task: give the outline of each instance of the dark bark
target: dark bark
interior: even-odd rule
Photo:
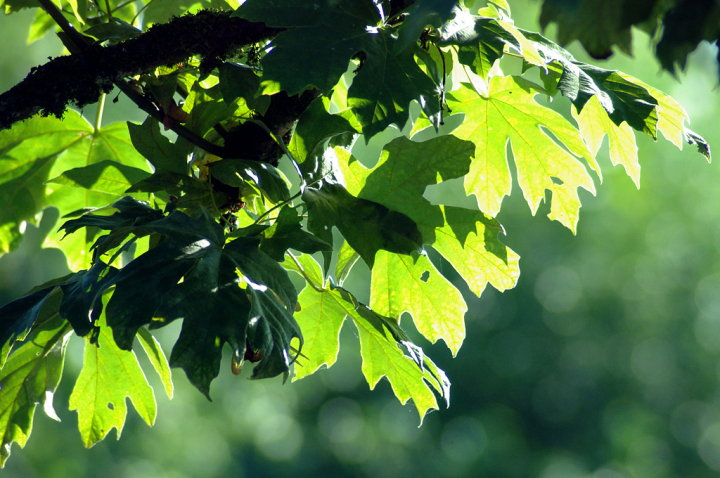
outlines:
[[[157,67],[176,64],[198,55],[205,61],[218,61],[237,54],[242,47],[272,38],[284,30],[230,16],[230,12],[204,10],[196,14],[173,18],[170,22],[154,26],[137,38],[112,46],[92,45],[82,52],[56,58],[41,66],[32,69],[29,75],[20,83],[0,96],[0,130],[9,128],[16,122],[26,119],[37,113],[61,117],[67,107],[71,105],[81,108],[98,100],[102,92],[110,92],[114,81],[140,74],[152,72]]]

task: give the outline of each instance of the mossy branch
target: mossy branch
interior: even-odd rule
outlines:
[[[137,38],[113,46],[90,45],[81,52],[52,59],[48,63],[32,69],[26,78],[10,90],[0,95],[0,130],[9,128],[16,122],[24,120],[38,113],[46,116],[53,115],[60,118],[68,106],[83,107],[98,101],[101,94],[110,92],[115,82],[131,76],[151,72],[157,67],[179,63],[193,56],[200,56],[203,60],[224,59],[236,53],[244,46],[264,41],[275,36],[284,30],[230,16],[230,12],[204,10],[196,14],[173,18],[169,23],[154,26]]]

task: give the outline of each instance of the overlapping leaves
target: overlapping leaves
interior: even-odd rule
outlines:
[[[297,294],[285,271],[271,258],[259,249],[262,239],[254,237],[240,237],[226,244],[222,226],[203,209],[195,219],[177,210],[167,216],[126,197],[114,206],[120,210],[112,216],[86,215],[65,224],[64,228],[69,232],[82,227],[93,226],[108,230],[109,234],[100,237],[94,246],[104,252],[118,246],[131,234],[137,236],[153,234],[165,237],[162,242],[118,271],[99,262],[93,267],[103,267],[105,281],[98,289],[112,285],[115,290],[104,311],[115,341],[122,350],[130,350],[135,337],[142,326],[159,327],[177,319],[183,319],[183,329],[170,357],[170,364],[184,369],[189,378],[205,395],[209,395],[210,382],[219,374],[222,345],[229,342],[236,357],[244,357],[247,346],[262,353],[262,360],[255,368],[253,376],[258,378],[286,373],[291,362],[289,349],[292,338],[301,338],[301,333],[292,316],[297,300]],[[91,302],[85,304],[85,317],[94,309]],[[267,246],[273,251],[284,252],[280,245]]]
[[[36,405],[40,404],[49,417],[59,421],[53,407],[53,395],[62,376],[65,350],[71,329],[55,312],[42,319],[31,335],[30,339],[11,356],[0,372],[0,384],[2,391],[0,398],[0,434],[2,438],[0,452],[0,465],[4,465],[11,452],[12,443],[17,442],[20,446],[24,446],[31,432]]]
[[[413,142],[402,136],[387,145],[375,169],[369,170],[355,160],[346,157],[341,163],[348,191],[359,198],[376,202],[390,209],[406,215],[415,222],[422,235],[422,242],[434,248],[448,260],[468,283],[475,294],[480,295],[488,282],[501,291],[513,287],[519,274],[518,265],[518,256],[499,242],[497,235],[502,229],[495,220],[477,211],[445,206],[433,206],[423,195],[426,187],[435,184],[439,176],[446,180],[461,177],[466,174],[471,166],[471,158],[477,146],[472,143],[450,136],[443,136],[423,143]],[[353,243],[348,238],[348,242],[354,249]]]
[[[309,359],[295,366],[296,380],[312,374],[323,365],[330,368],[337,358],[339,332],[346,318],[352,319],[357,329],[361,347],[363,373],[372,389],[382,377],[386,376],[399,400],[404,403],[411,398],[422,420],[428,409],[438,409],[433,389],[449,401],[449,383],[443,372],[434,365],[422,352],[420,348],[412,344],[399,327],[399,323],[394,319],[381,315],[359,302],[346,290],[323,284],[321,268],[310,256],[304,255],[287,264],[288,269],[300,272],[306,279],[307,285],[298,298],[303,309],[295,315],[304,332],[306,343],[303,354]],[[409,355],[404,355],[399,345],[407,349]]]
[[[414,60],[415,45],[399,38],[390,30],[380,26],[379,7],[369,0],[342,0],[327,8],[319,2],[306,2],[298,0],[275,2],[251,0],[242,5],[234,14],[253,21],[261,21],[273,27],[292,27],[272,41],[273,50],[262,59],[263,72],[262,87],[264,93],[274,93],[281,90],[294,95],[310,85],[328,94],[347,70],[351,59],[362,51],[362,60],[356,77],[349,91],[348,101],[368,139],[392,124],[402,127],[408,121],[410,101],[418,101],[429,118],[440,111],[439,88],[420,68]]]
[[[19,226],[24,221],[34,222],[37,214],[49,203],[58,208],[64,214],[85,208],[102,207],[113,201],[133,182],[147,174],[147,167],[144,159],[135,149],[131,143],[127,127],[119,122],[96,130],[76,112],[68,111],[63,120],[37,117],[15,125],[9,130],[0,132],[0,198],[5,206],[0,214],[0,249],[6,252],[15,248],[21,237]],[[58,237],[50,237],[51,244],[64,249],[73,268],[87,266],[89,257],[79,253],[86,248],[86,237],[79,235],[60,242]],[[46,186],[48,179],[52,185]]]
[[[465,118],[461,126],[453,134],[458,137],[472,142],[475,146],[475,158],[465,179],[466,192],[477,195],[480,210],[494,217],[499,211],[503,197],[510,194],[511,184],[510,170],[506,153],[508,139],[511,145],[518,173],[518,182],[533,213],[544,198],[546,189],[553,192],[550,219],[556,219],[574,231],[576,226],[580,205],[577,188],[581,187],[591,192],[595,192],[593,181],[582,164],[571,154],[550,138],[544,129],[552,133],[564,146],[577,155],[590,159],[591,155],[576,129],[556,112],[538,105],[532,98],[543,90],[536,85],[518,77],[495,77],[490,81],[488,97],[481,96],[467,83],[447,97],[454,113],[463,113]]]

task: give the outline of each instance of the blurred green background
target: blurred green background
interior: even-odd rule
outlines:
[[[75,338],[70,343],[63,381],[54,402],[62,423],[51,421],[38,409],[33,434],[24,450],[15,445],[3,475],[10,477],[184,477],[247,476],[395,477],[399,476],[588,478],[673,477],[715,477],[720,473],[720,171],[689,147],[679,152],[669,141],[638,136],[642,189],[638,191],[620,167],[611,167],[605,144],[598,158],[605,175],[596,198],[581,190],[583,205],[577,236],[546,218],[547,204],[533,218],[516,183],[498,218],[508,232],[504,241],[522,256],[518,288],[501,294],[490,288],[478,299],[468,294],[467,340],[455,359],[443,345],[431,345],[414,335],[453,382],[451,407],[429,414],[420,428],[413,405],[401,406],[384,380],[371,392],[360,371],[359,347],[352,324],[343,327],[340,357],[335,366],[299,382],[282,385],[280,379],[254,382],[229,374],[229,360],[211,389],[214,402],[208,402],[176,371],[176,397],[169,402],[152,371],[148,376],[160,402],[157,423],[149,429],[131,409],[120,441],[109,438],[88,451],[80,445],[76,413],[67,411],[68,396],[82,363],[82,341]],[[635,31],[635,58],[618,55],[599,65],[629,73],[675,97],[688,110],[695,130],[717,148],[720,138],[714,127],[720,110],[715,62],[716,46],[703,46],[690,57],[688,71],[679,82],[660,72],[646,35]],[[0,258],[0,302],[5,303],[36,284],[67,271],[60,251],[40,248],[45,233],[59,224],[56,211],[48,210],[38,228],[29,225],[19,251]],[[0,91],[6,91],[36,65],[61,52],[60,41],[50,36],[27,47],[24,43],[33,12],[0,16]],[[525,29],[537,29],[538,2],[513,0],[515,22]],[[105,114],[104,124],[125,119],[141,121],[143,117],[123,98]],[[368,298],[367,272],[358,266],[350,286],[361,298]],[[581,61],[590,61],[575,44],[569,48]],[[568,102],[558,97],[553,104],[567,114]],[[511,63],[505,73],[520,73]],[[413,332],[411,321],[404,319],[403,326]]]

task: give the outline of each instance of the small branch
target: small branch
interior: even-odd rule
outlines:
[[[116,86],[127,96],[141,109],[162,124],[164,120],[164,114],[156,108],[154,104],[137,91],[126,81],[121,79],[115,82]],[[170,129],[180,136],[209,153],[213,154],[220,157],[227,157],[227,152],[225,148],[210,142],[178,123],[174,123]]]
[[[84,44],[86,46],[85,37],[72,27],[72,26],[51,0],[38,0],[38,2],[41,6],[43,10],[45,10],[56,23],[68,36],[73,43],[81,49]]]
[[[110,21],[112,21],[112,11],[109,2],[109,0],[105,0],[106,8],[106,12]]]

